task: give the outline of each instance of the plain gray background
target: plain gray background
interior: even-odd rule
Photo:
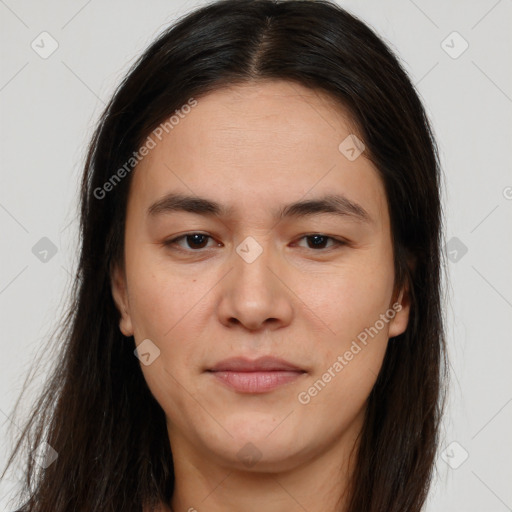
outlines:
[[[427,512],[503,512],[512,509],[512,443],[510,432],[512,417],[511,355],[512,305],[511,235],[512,203],[511,143],[512,85],[510,58],[512,51],[512,0],[447,1],[403,0],[338,2],[368,23],[396,50],[417,87],[431,118],[440,149],[443,168],[447,250],[446,309],[448,341],[452,365],[451,390],[435,481]],[[1,231],[0,302],[2,324],[0,344],[0,424],[1,438],[0,467],[13,440],[7,437],[7,424],[17,432],[12,410],[34,357],[42,356],[51,363],[53,355],[39,352],[61,315],[77,260],[77,190],[86,147],[97,117],[131,63],[162,29],[182,14],[203,3],[177,0],[140,1],[45,1],[0,0],[1,51],[0,92],[1,124],[1,153],[0,221]],[[0,485],[0,510],[12,510],[6,498],[20,476],[19,470]],[[32,380],[30,397],[34,397],[48,371],[43,364]],[[46,236],[57,250],[43,261],[37,247]],[[57,44],[57,49],[50,55],[44,54]]]

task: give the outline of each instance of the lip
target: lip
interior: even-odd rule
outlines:
[[[268,356],[264,356],[254,360],[238,357],[227,359],[217,363],[213,368],[206,370],[214,377],[235,391],[243,393],[262,393],[267,392],[294,381],[299,378],[307,372],[303,369],[282,359]]]
[[[245,372],[259,372],[282,371],[305,372],[305,370],[285,360],[271,356],[264,356],[253,360],[242,357],[232,357],[219,362],[213,367],[208,370],[213,372],[222,371]]]

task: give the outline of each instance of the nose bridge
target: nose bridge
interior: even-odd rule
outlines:
[[[270,237],[261,237],[257,240],[252,236],[247,236],[235,249],[235,253],[233,257],[235,267],[234,272],[234,283],[237,288],[242,288],[244,292],[253,290],[251,295],[255,297],[260,295],[262,296],[272,291],[275,286],[273,273],[269,269],[271,263],[275,260],[272,253],[273,249]],[[244,290],[246,286],[250,290]]]

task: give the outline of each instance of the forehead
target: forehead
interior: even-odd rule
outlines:
[[[155,139],[156,145],[137,166],[132,179],[130,197],[142,208],[169,192],[176,191],[214,198],[218,202],[232,206],[239,202],[250,208],[265,207],[325,193],[339,192],[358,202],[363,202],[376,218],[385,215],[387,208],[383,186],[377,170],[363,154],[352,162],[340,151],[339,146],[349,135],[357,133],[357,128],[346,110],[328,95],[291,82],[269,81],[228,87],[197,98],[197,104],[179,117],[179,121],[161,135],[161,140]]]

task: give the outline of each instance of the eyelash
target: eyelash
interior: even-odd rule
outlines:
[[[348,242],[341,240],[319,233],[311,233],[303,236],[298,239],[300,240],[313,237],[320,237],[332,241],[334,244],[330,247],[317,249],[306,247],[312,251],[319,252],[328,251],[346,245]],[[175,238],[164,242],[163,245],[167,247],[176,246],[179,241],[195,235],[201,235],[210,239],[213,239],[213,237],[209,235],[203,233],[197,232],[189,232],[191,233],[186,233]],[[196,250],[192,249],[184,249],[183,247],[177,246],[176,249],[191,253],[194,252],[198,253],[202,252],[202,248]]]

